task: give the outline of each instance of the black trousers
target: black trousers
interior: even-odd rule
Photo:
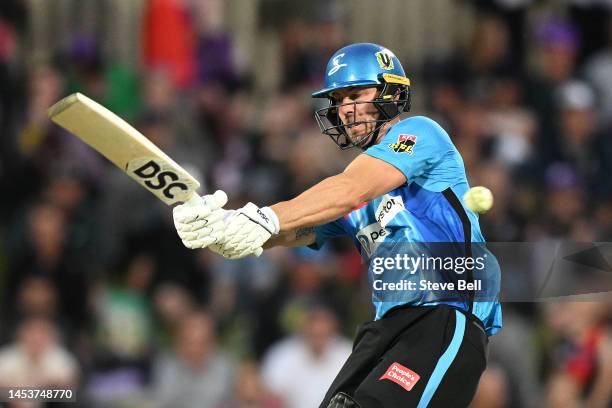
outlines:
[[[473,316],[446,305],[419,307],[402,307],[393,309],[380,320],[369,322],[361,326],[357,334],[351,354],[330,387],[320,408],[326,408],[337,393],[344,393],[354,400],[360,408],[467,407],[474,396],[480,377],[486,366],[488,339],[479,321]]]

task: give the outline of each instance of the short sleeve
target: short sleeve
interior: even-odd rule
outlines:
[[[450,151],[455,149],[447,133],[434,121],[425,117],[418,116],[401,121],[390,129],[381,142],[367,149],[364,153],[388,163],[399,169],[404,175],[408,183],[413,181],[427,173]]]
[[[341,219],[339,219],[316,227],[315,228],[315,233],[316,237],[314,243],[308,246],[312,249],[318,250],[324,245],[326,241],[330,238],[347,235],[345,229],[343,228]]]

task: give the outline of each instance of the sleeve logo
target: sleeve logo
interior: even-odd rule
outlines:
[[[398,137],[397,142],[388,145],[394,152],[399,153],[406,153],[412,155],[414,146],[416,144],[417,136],[408,134],[400,134]]]

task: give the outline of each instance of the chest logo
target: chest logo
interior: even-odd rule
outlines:
[[[390,232],[377,222],[367,226],[363,228],[357,232],[356,237],[369,258],[372,254],[384,240],[388,234]]]
[[[388,195],[390,194],[385,194],[381,202],[378,206],[375,213],[375,218],[378,223],[384,228],[397,214],[405,209],[402,197],[400,195],[394,196]]]

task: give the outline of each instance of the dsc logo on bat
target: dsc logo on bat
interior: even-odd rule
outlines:
[[[179,199],[197,186],[191,186],[190,180],[185,180],[181,175],[174,170],[173,166],[168,165],[161,161],[150,158],[143,158],[130,161],[127,166],[127,173],[143,185],[151,190],[164,201],[169,202]]]

